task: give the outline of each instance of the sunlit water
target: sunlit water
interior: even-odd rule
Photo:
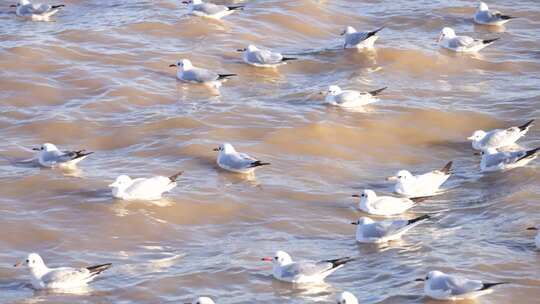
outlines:
[[[356,294],[362,303],[432,303],[423,296],[422,285],[412,281],[433,268],[487,281],[513,281],[477,301],[481,303],[532,303],[540,297],[540,255],[534,250],[533,235],[524,228],[540,223],[538,209],[540,198],[538,162],[509,172],[480,175],[479,162],[465,138],[475,130],[515,125],[540,116],[540,5],[538,1],[491,1],[489,5],[519,18],[496,30],[471,24],[476,1],[353,1],[278,0],[244,1],[246,8],[219,22],[187,17],[181,1],[71,1],[50,23],[18,20],[3,0],[0,17],[0,131],[3,157],[31,158],[25,149],[50,141],[66,149],[84,148],[97,152],[80,164],[81,171],[74,174],[0,162],[0,303],[184,303],[199,294],[213,296],[220,303],[334,303],[335,294],[345,289]],[[350,195],[367,187],[386,194],[393,188],[383,179],[404,168],[419,172],[440,168],[451,159],[455,164],[455,175],[447,182],[448,192],[415,208],[406,217],[434,212],[437,219],[411,230],[402,242],[383,247],[356,245],[351,221],[360,216]],[[36,292],[29,288],[29,273],[11,266],[29,252],[39,252],[51,266],[112,262],[114,266],[82,294]],[[273,281],[270,267],[259,260],[280,248],[301,259],[319,260],[344,256],[359,257],[327,280],[329,284],[308,290]],[[133,176],[168,175],[185,170],[178,187],[159,204],[113,201],[107,186],[120,173]],[[216,169],[213,148],[227,140],[242,150],[270,163],[249,180]],[[378,102],[361,113],[323,106],[319,93],[333,83],[348,89],[370,90],[388,86]],[[240,76],[225,83],[217,95],[202,87],[178,83],[170,64],[185,56],[196,65]],[[438,49],[436,40],[443,26],[452,26],[457,32],[483,38],[502,37],[478,55],[455,55]],[[272,71],[243,65],[238,50],[251,43],[296,55],[301,59]],[[340,50],[341,32],[347,24],[366,31],[385,25],[373,53]],[[527,147],[540,146],[540,129],[534,126],[520,143]]]

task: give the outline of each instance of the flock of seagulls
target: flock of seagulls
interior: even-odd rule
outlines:
[[[421,202],[444,192],[441,186],[451,177],[453,162],[449,161],[443,168],[417,175],[403,169],[386,179],[395,183],[394,192],[399,196],[378,196],[372,189],[364,189],[360,195],[352,195],[359,198],[358,209],[370,215],[389,217],[401,215]],[[520,126],[488,131],[477,130],[468,138],[472,143],[472,148],[481,151],[480,171],[484,172],[499,171],[524,166],[537,157],[540,148],[528,150],[516,146],[516,142],[527,133],[532,124],[532,120]],[[30,270],[32,286],[37,289],[66,289],[84,286],[110,267],[110,263],[80,268],[63,267],[48,268],[38,253],[30,253],[24,262],[18,262],[15,266],[26,266]],[[261,259],[272,263],[272,275],[277,280],[298,284],[319,283],[355,258],[345,257],[315,262],[295,262],[289,254],[280,250],[272,256]],[[424,282],[424,291],[427,296],[440,300],[456,300],[471,299],[492,292],[492,287],[508,282],[487,283],[431,270],[425,278],[417,279]],[[160,200],[164,194],[174,189],[182,172],[169,176],[156,176],[145,178],[132,178],[126,175],[118,176],[110,186],[113,198],[124,200]],[[376,221],[368,217],[362,217],[350,224],[356,225],[356,241],[360,243],[385,243],[397,240],[410,230],[430,220],[430,215],[423,215],[412,219],[398,218]],[[46,143],[36,149],[34,160],[40,166],[50,168],[73,168],[92,153],[84,150],[61,151],[54,144]],[[225,170],[240,174],[253,174],[256,169],[270,164],[238,151],[228,142],[213,150],[218,152],[217,165]],[[177,78],[184,82],[206,84],[217,87],[236,74],[218,73],[194,66],[187,58],[169,66],[177,68]],[[324,91],[326,103],[344,107],[359,107],[372,103],[386,87],[368,92],[345,90],[334,84]],[[457,52],[477,52],[499,39],[476,39],[466,36],[458,36],[452,28],[444,27],[437,41],[441,47]],[[244,62],[255,67],[272,68],[299,59],[248,44],[245,49],[239,49],[243,54]],[[191,15],[216,19],[222,18],[244,8],[242,5],[234,6],[217,5],[199,0],[183,1]],[[16,8],[16,15],[36,21],[46,21],[65,5],[32,4],[29,0],[19,0],[18,4],[11,6]],[[372,49],[383,27],[367,32],[359,32],[349,25],[342,34],[344,38],[343,48]],[[481,1],[473,18],[477,24],[500,26],[515,18],[490,9]],[[351,293],[345,291],[338,295],[337,304],[358,304],[358,299]],[[215,304],[210,297],[196,297],[191,304]],[[540,232],[535,239],[536,246],[540,249]],[[540,226],[526,229],[538,231]]]

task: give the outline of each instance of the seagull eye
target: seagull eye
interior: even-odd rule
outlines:
[[[365,194],[361,194],[361,197],[365,197]]]
[[[28,258],[26,261],[27,265],[29,262]]]

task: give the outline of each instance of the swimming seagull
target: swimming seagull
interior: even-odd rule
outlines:
[[[264,49],[260,49],[255,46],[250,44],[247,48],[242,49],[238,49],[239,52],[243,52],[243,59],[245,63],[258,67],[275,67],[282,64],[286,64],[286,61],[297,60],[297,58],[290,57],[286,57],[279,53]]]
[[[439,300],[449,300],[456,301],[460,300],[473,299],[493,292],[492,287],[503,284],[508,284],[508,282],[488,283],[484,283],[481,281],[467,279],[459,276],[449,275],[439,271],[430,271],[425,278],[415,280],[418,281],[425,281],[424,290],[425,294],[430,297]]]
[[[485,2],[480,2],[474,16],[474,20],[477,24],[488,25],[495,25],[499,26],[504,24],[510,20],[516,18],[507,15],[503,15],[501,12],[494,10],[490,10]]]
[[[55,167],[70,169],[75,168],[75,165],[94,152],[86,152],[85,150],[69,151],[60,151],[54,144],[48,143],[44,143],[38,148],[31,149],[38,152],[36,157],[38,162],[41,166],[50,168]]]
[[[423,197],[432,196],[438,193],[442,184],[450,177],[451,173],[452,161],[449,161],[441,170],[435,170],[419,175],[414,175],[406,170],[399,170],[396,175],[387,178],[388,181],[395,181],[394,193],[395,192],[407,197]]]
[[[347,257],[330,260],[326,260],[318,262],[294,262],[289,254],[283,251],[277,251],[273,257],[266,257],[261,259],[264,261],[273,262],[273,275],[275,279],[282,281],[301,284],[304,283],[319,283],[323,282],[325,278],[354,259]]]
[[[104,264],[80,268],[63,267],[55,268],[48,268],[38,253],[30,253],[27,257],[25,261],[18,262],[13,266],[17,267],[25,265],[29,268],[32,277],[31,284],[36,289],[71,289],[83,287],[101,273],[111,267],[111,263]]]
[[[403,219],[395,220],[375,221],[368,217],[362,217],[357,221],[350,224],[357,225],[356,234],[356,240],[360,243],[384,243],[400,239],[403,234],[418,225],[424,222],[430,218],[427,214],[422,216],[408,220]]]
[[[207,297],[197,297],[199,298],[195,298],[191,303],[184,303],[187,304],[215,304],[215,303],[211,298]]]
[[[192,0],[188,1],[183,1],[184,4],[188,4],[188,13],[197,16],[210,18],[215,19],[220,19],[231,14],[237,10],[242,10],[244,6],[232,6],[218,5],[200,0]]]
[[[352,293],[345,291],[338,295],[337,300],[337,304],[358,304],[358,300],[357,299]]]
[[[217,159],[217,165],[223,169],[237,173],[248,174],[253,173],[256,168],[261,166],[270,165],[270,163],[260,161],[244,153],[240,153],[236,151],[234,147],[229,143],[225,143],[213,150],[219,152]]]
[[[489,148],[481,152],[482,159],[481,160],[480,167],[482,172],[490,172],[511,169],[524,166],[533,160],[537,158],[540,147],[530,150],[525,150],[509,152],[499,152],[494,148]]]
[[[496,129],[486,132],[482,130],[478,130],[474,132],[472,136],[471,136],[466,139],[472,141],[472,147],[477,150],[482,150],[490,148],[494,148],[496,149],[501,148],[512,145],[519,139],[525,135],[535,120],[531,120],[520,126],[513,126],[506,129]]]
[[[539,248],[540,250],[540,234],[539,227],[528,227],[527,230],[530,230],[539,231],[536,236],[535,239],[535,244],[538,250]]]
[[[61,8],[66,6],[63,4],[55,5],[41,4],[39,3],[33,4],[28,0],[19,0],[18,4],[9,6],[16,8],[16,15],[20,17],[28,18],[34,21],[48,21],[50,17],[57,13]]]
[[[161,176],[156,176],[149,178],[140,178],[132,179],[126,175],[119,175],[116,179],[109,187],[112,188],[112,194],[114,198],[125,200],[160,200],[164,192],[168,192],[177,186],[177,178],[184,172],[179,172],[169,177]]]
[[[345,36],[344,48],[353,48],[362,49],[366,48],[370,49],[374,47],[374,43],[378,38],[377,33],[384,28],[384,26],[377,29],[373,31],[367,32],[357,32],[356,29],[351,26],[347,26],[346,30],[340,35]]]
[[[330,85],[327,92],[323,92],[320,94],[326,94],[325,102],[332,105],[347,108],[351,108],[360,107],[376,102],[378,99],[374,98],[388,87],[385,87],[375,90],[367,92],[362,92],[354,90],[342,90],[339,86],[335,85]]]
[[[177,78],[182,81],[186,82],[204,84],[210,85],[218,88],[221,86],[221,82],[229,78],[238,75],[234,74],[218,74],[206,69],[194,67],[189,59],[183,59],[174,64],[169,65],[169,67],[178,67]]]
[[[405,212],[409,209],[415,206],[417,202],[421,202],[427,198],[411,198],[384,196],[377,196],[375,192],[371,190],[365,189],[361,195],[353,195],[353,197],[360,198],[360,201],[358,206],[360,210],[372,215],[389,216],[397,215],[401,214]]]
[[[446,27],[442,29],[442,30],[438,40],[439,45],[444,48],[456,52],[475,52],[479,51],[492,43],[501,38],[487,39],[484,40],[480,39],[475,39],[468,36],[456,36],[455,32],[452,28]]]

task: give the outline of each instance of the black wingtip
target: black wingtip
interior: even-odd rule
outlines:
[[[367,36],[370,37],[377,34],[380,31],[386,27],[384,26],[381,27],[373,31],[369,32]]]
[[[112,263],[105,263],[107,264],[103,264],[87,267],[86,269],[90,271],[91,274],[95,275],[99,274],[104,271],[108,269],[112,266]]]
[[[450,161],[439,171],[442,172],[447,175],[451,174],[452,164],[453,166],[453,161]]]
[[[510,16],[506,15],[500,15],[500,17],[503,21],[504,20],[516,19],[517,17]]]
[[[237,76],[237,74],[218,74],[218,80],[226,79],[232,77]]]
[[[183,173],[183,171],[181,171],[171,176],[169,176],[169,179],[171,182],[172,183],[176,182],[179,176],[181,176]]]
[[[426,220],[432,218],[428,215],[424,215],[422,216],[408,220],[408,223],[409,225],[420,221]]]
[[[244,8],[244,6],[228,6],[228,9],[231,10],[243,10]]]
[[[72,159],[76,159],[84,157],[94,153],[95,152],[89,151],[91,152],[86,152],[86,150],[80,150],[78,151],[74,151],[75,155],[76,156]]]
[[[252,168],[262,166],[271,165],[271,163],[264,162],[258,161],[254,161],[256,162],[251,163],[250,167]]]
[[[420,197],[408,198],[411,200],[416,203],[419,203],[427,200],[433,196],[423,196],[425,197]]]
[[[533,157],[534,156],[540,151],[540,147],[534,149],[527,151],[526,150],[526,154],[517,160],[516,159],[516,163],[527,158]]]
[[[51,8],[53,9],[62,8],[60,7],[65,7],[65,5],[64,4],[60,4],[58,5],[52,5]]]
[[[524,131],[530,127],[534,121],[534,119],[533,119],[518,127],[521,130],[519,131]]]
[[[376,90],[370,91],[369,92],[372,96],[376,96],[382,92],[383,91],[387,89],[387,87],[384,87]]]
[[[284,62],[289,61],[296,60],[299,58],[287,57],[283,57],[282,60]]]
[[[500,39],[498,36],[497,38],[482,40],[482,43],[485,44],[490,44]]]
[[[498,285],[506,284],[510,284],[510,282],[500,282],[496,283],[485,283],[483,284],[481,289],[479,290],[485,290]]]
[[[327,262],[332,264],[332,268],[335,268],[345,264],[349,262],[354,260],[354,258],[346,257],[342,257],[344,258],[340,258],[331,260],[326,260],[323,262]]]

